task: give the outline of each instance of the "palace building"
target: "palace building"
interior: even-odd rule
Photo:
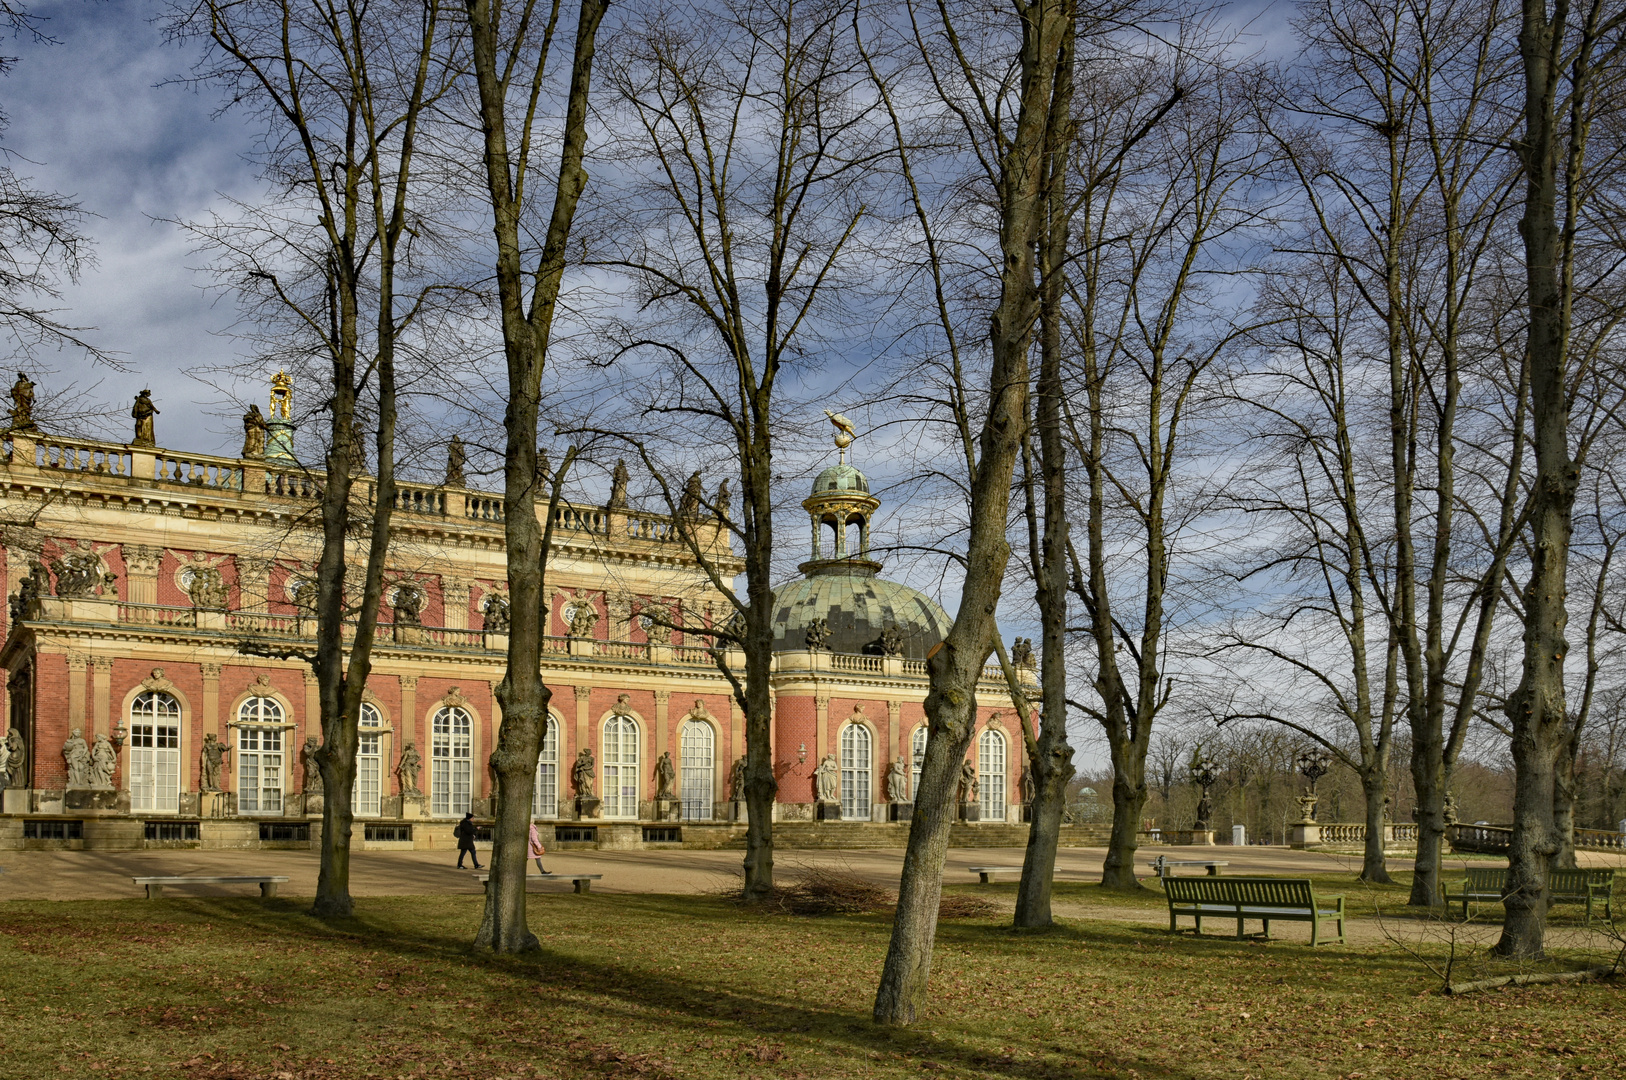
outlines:
[[[150,398],[137,399],[135,440],[125,445],[56,437],[32,425],[32,384],[20,377],[0,459],[4,512],[4,711],[10,727],[0,745],[0,847],[305,846],[320,826],[320,779],[306,761],[321,739],[316,681],[299,650],[315,636],[308,604],[320,538],[313,514],[322,477],[294,460],[287,377],[275,381],[269,416],[248,416],[243,458],[177,453],[158,447]],[[548,574],[552,622],[542,667],[553,701],[536,783],[535,817],[554,822],[556,841],[609,845],[739,843],[745,810],[730,788],[734,764],[745,752],[743,721],[705,639],[660,624],[731,617],[667,516],[629,507],[621,483],[607,506],[563,505],[556,510]],[[450,825],[466,811],[489,815],[492,784],[484,764],[501,718],[492,692],[504,673],[507,609],[501,496],[464,487],[460,450],[454,450],[444,485],[399,485],[386,597],[363,714],[355,796],[357,847],[450,847]],[[869,821],[901,843],[908,807],[924,746],[925,659],[951,621],[928,596],[882,577],[868,540],[879,502],[863,473],[843,460],[820,473],[806,502],[813,542],[800,578],[776,590],[773,758],[780,785],[775,819],[816,829]],[[998,668],[986,673],[978,730],[966,768],[963,816],[987,825],[1020,822],[1021,739]],[[695,522],[726,581],[741,569],[720,521]],[[572,767],[586,749],[595,804],[579,799]],[[359,475],[358,498],[372,498],[375,486]]]

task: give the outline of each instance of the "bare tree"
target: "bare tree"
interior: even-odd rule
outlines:
[[[1573,387],[1583,381],[1618,324],[1621,308],[1610,303],[1588,313],[1587,297],[1619,262],[1611,261],[1601,276],[1587,259],[1590,201],[1606,171],[1589,154],[1593,122],[1618,96],[1626,46],[1626,9],[1598,0],[1572,8],[1568,1],[1522,0],[1518,50],[1523,79],[1522,134],[1513,144],[1524,184],[1520,237],[1523,241],[1532,446],[1536,469],[1525,510],[1531,532],[1531,557],[1523,595],[1523,660],[1518,684],[1506,702],[1515,772],[1514,816],[1503,930],[1494,952],[1508,957],[1540,957],[1544,952],[1547,871],[1560,850],[1554,806],[1557,768],[1574,735],[1563,686],[1568,610],[1566,598],[1573,509],[1580,483],[1580,465],[1571,451]],[[1579,339],[1575,333],[1578,301],[1589,327]]]
[[[415,160],[423,115],[450,85],[444,66],[445,29],[438,0],[398,0],[377,4],[337,2],[309,5],[291,0],[207,0],[171,7],[168,29],[175,38],[201,38],[210,46],[196,78],[222,87],[231,104],[250,108],[263,125],[261,167],[281,198],[274,206],[246,208],[245,216],[189,226],[223,259],[256,313],[289,329],[289,351],[311,348],[327,367],[329,437],[319,490],[322,539],[316,579],[316,645],[307,658],[318,678],[323,743],[316,755],[324,789],[321,864],[313,913],[323,917],[350,915],[349,859],[359,715],[371,663],[389,553],[394,493],[398,344],[433,286],[421,285],[403,296],[414,236],[427,233]],[[369,392],[376,419],[377,485],[372,507],[358,515],[355,485],[361,403]],[[347,595],[350,546],[358,535],[366,540],[360,596]]]
[[[1010,24],[1000,26],[942,3],[930,43],[916,22],[923,61],[940,91],[947,77],[958,87],[943,100],[959,117],[997,211],[999,295],[989,322],[990,361],[985,388],[959,382],[954,420],[969,474],[969,523],[961,598],[952,629],[926,663],[930,686],[925,705],[929,732],[902,873],[897,915],[872,1014],[877,1024],[913,1023],[926,998],[945,858],[960,767],[975,731],[977,683],[998,636],[995,614],[1011,549],[1005,537],[1012,479],[1027,429],[1031,347],[1040,307],[1035,248],[1045,233],[1047,163],[1064,159],[1070,71],[1062,71],[1074,38],[1075,8],[1070,0],[1012,0]],[[912,194],[924,230],[932,227],[910,169]],[[984,66],[981,54],[990,42],[1004,61]],[[975,24],[989,42],[969,42],[960,31]],[[940,306],[949,340],[956,340],[945,306]],[[957,352],[953,368],[963,370]]]
[[[541,679],[541,653],[550,607],[543,587],[552,514],[546,529],[538,512],[539,476],[537,442],[542,383],[565,267],[571,228],[588,177],[584,167],[589,96],[598,30],[609,0],[580,0],[555,184],[541,249],[528,267],[528,225],[536,216],[529,193],[540,169],[537,159],[538,123],[561,6],[560,0],[548,7],[533,0],[466,0],[485,174],[495,245],[494,265],[507,376],[504,464],[504,525],[511,618],[505,674],[496,691],[503,718],[489,762],[495,786],[496,814],[488,893],[476,944],[503,953],[540,948],[526,921],[526,863],[535,774],[551,693]],[[545,505],[557,503],[563,469]]]

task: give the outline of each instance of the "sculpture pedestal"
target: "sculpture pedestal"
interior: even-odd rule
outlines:
[[[0,799],[0,812],[7,814],[27,814],[30,810],[30,791],[25,788],[7,788]]]
[[[742,801],[734,801],[727,804],[728,808],[729,820],[737,823],[746,824],[749,819],[747,802]]]
[[[1214,833],[1212,829],[1184,829],[1173,831],[1172,843],[1176,845],[1197,846],[1214,846]]]
[[[128,813],[130,809],[130,798],[128,792],[115,790],[111,788],[68,788],[64,795],[64,811],[91,814],[101,814]]]
[[[221,792],[199,792],[199,816],[203,818],[220,819],[235,816],[235,800],[229,793]]]
[[[960,814],[960,820],[967,822],[979,822],[981,817],[980,812],[980,803],[962,803],[959,808]]]
[[[815,820],[822,821],[842,821],[842,811],[840,802],[826,801],[821,801],[816,804]]]
[[[588,796],[578,796],[575,800],[575,807],[578,820],[599,819],[602,815],[602,803],[599,798]]]
[[[681,804],[675,799],[656,799],[655,804],[655,820],[665,822],[679,820],[680,816]]]
[[[913,802],[895,802],[888,805],[887,820],[893,822],[908,822],[912,820],[914,806]]]
[[[1293,849],[1300,849],[1319,846],[1321,842],[1320,831],[1320,826],[1312,822],[1301,822],[1290,825],[1289,840],[1289,847]]]
[[[410,793],[401,796],[401,817],[406,820],[427,819],[430,815],[427,797],[420,793]]]

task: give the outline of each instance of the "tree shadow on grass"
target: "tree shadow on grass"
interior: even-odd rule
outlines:
[[[648,966],[631,966],[609,956],[616,942],[606,939],[594,963],[553,947],[519,957],[474,953],[467,940],[423,927],[405,928],[367,913],[326,923],[305,916],[295,900],[266,903],[206,902],[208,917],[293,942],[354,945],[358,950],[386,952],[397,960],[477,967],[529,986],[544,1002],[567,1003],[584,996],[598,1001],[558,1006],[582,1010],[584,1017],[646,1029],[670,1047],[728,1036],[759,1039],[785,1037],[813,1054],[840,1055],[855,1074],[889,1059],[910,1058],[924,1068],[1043,1080],[1058,1080],[1135,1073],[1144,1078],[1186,1080],[1195,1074],[1106,1045],[1094,1047],[1063,1045],[1063,1037],[1024,1040],[1009,1024],[994,1033],[967,1030],[957,1019],[932,1009],[911,1029],[876,1027],[866,1013],[800,1001],[793,991],[771,992],[740,985],[720,971],[713,977]],[[939,930],[938,945],[1029,952],[1073,947],[1092,938],[1075,926],[1059,925],[1042,934],[1016,934],[1001,925],[950,923]],[[618,905],[620,918],[643,916],[670,924],[674,933],[700,933],[706,924],[695,919],[697,902],[724,919],[764,920],[796,928],[794,917],[757,916],[715,907],[715,901],[620,895],[585,902]],[[891,925],[884,916],[859,917],[844,921],[863,928],[870,943]],[[493,1011],[479,1036],[501,1038],[504,1032],[490,1030],[511,1000],[491,993]],[[576,1047],[563,1038],[548,1051],[574,1050],[589,1056],[601,1046]],[[986,1008],[996,1020],[1004,1005],[991,999]],[[532,908],[533,919],[546,919],[546,906]],[[623,1012],[613,1013],[611,1002],[620,1002]],[[1010,1049],[1039,1057],[1025,1059]]]

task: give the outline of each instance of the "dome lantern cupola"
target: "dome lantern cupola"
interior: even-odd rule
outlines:
[[[829,568],[849,573],[858,572],[877,573],[882,565],[869,558],[869,525],[881,502],[870,494],[868,480],[861,471],[843,461],[822,471],[815,480],[812,495],[802,503],[810,515],[812,531],[810,560],[799,567],[804,574],[813,574]],[[833,529],[833,544],[829,556],[824,551],[824,529]],[[849,531],[853,525],[857,528],[856,544],[849,550]]]

